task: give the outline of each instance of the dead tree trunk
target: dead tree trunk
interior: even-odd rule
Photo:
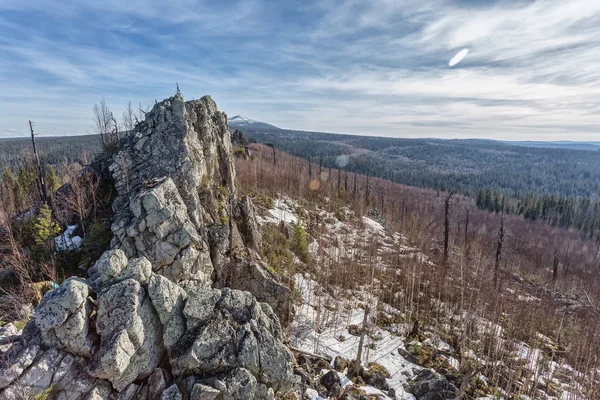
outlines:
[[[448,260],[449,244],[450,226],[449,213],[450,203],[453,193],[450,193],[445,201],[445,206],[444,229],[444,245],[443,262],[444,266],[447,266]]]
[[[309,161],[309,179],[312,180],[312,164],[310,160]]]
[[[34,131],[32,125],[33,125],[31,120],[29,120],[29,124],[30,128],[32,142],[36,165],[36,167],[38,178],[38,187],[40,191],[41,198],[43,202],[49,205],[49,200],[45,182],[44,170],[42,167],[37,149],[36,147]]]
[[[365,306],[364,315],[359,343],[357,355],[356,359],[354,361],[352,374],[358,375],[360,369],[362,358],[362,354],[364,343],[365,335],[367,331],[367,325],[369,310],[369,306]]]
[[[464,243],[464,247],[467,248],[468,244],[468,236],[469,218],[469,211],[467,208],[466,213],[465,230]]]
[[[555,283],[557,279],[558,273],[559,261],[557,253],[557,249],[555,248],[554,252],[553,267],[553,283]]]
[[[323,158],[322,154],[320,157],[319,164],[319,174],[318,179],[321,180],[322,166]]]
[[[341,186],[341,172],[339,168],[337,170],[337,187],[338,193],[339,193]]]
[[[348,174],[347,170],[345,170],[344,185],[344,190],[346,194],[348,190]]]
[[[366,189],[365,196],[365,204],[368,206],[370,206],[370,191],[369,176],[367,175]]]
[[[499,230],[498,235],[497,246],[495,258],[494,279],[494,286],[497,291],[498,289],[498,282],[499,272],[502,254],[502,250],[504,235],[504,212],[501,217]]]
[[[570,265],[569,260],[569,256],[571,241],[571,239],[569,239],[565,256],[564,265],[564,278],[566,278],[568,274],[568,270]]]

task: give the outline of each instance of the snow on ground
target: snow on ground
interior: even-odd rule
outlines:
[[[74,233],[78,225],[69,225],[65,231],[60,235],[55,238],[54,237],[55,247],[57,251],[65,251],[76,250],[80,248],[84,240],[79,236],[73,236]]]
[[[295,274],[295,286],[301,296],[302,302],[298,308],[293,322],[290,328],[290,340],[292,345],[300,349],[332,357],[339,356],[351,361],[356,358],[360,338],[351,334],[348,330],[349,325],[363,326],[364,310],[358,307],[358,299],[348,299],[337,300],[325,293],[315,281],[300,274]],[[364,366],[371,362],[377,362],[387,369],[391,376],[387,381],[390,387],[395,389],[398,399],[413,400],[414,396],[404,391],[404,384],[422,368],[417,365],[410,363],[399,354],[398,349],[404,349],[403,337],[397,336],[370,323],[371,328],[369,334],[365,336],[362,361]],[[386,395],[377,389],[370,387],[360,387],[368,393],[381,395],[384,400]]]
[[[267,211],[268,215],[261,218],[263,223],[275,223],[277,224],[281,221],[291,224],[296,224],[298,220],[296,209],[298,205],[292,201],[288,199],[276,199],[273,207]]]
[[[347,328],[351,325],[362,326],[364,315],[363,307],[368,304],[372,309],[392,315],[400,312],[387,304],[380,303],[364,291],[354,292],[333,287],[333,296],[325,291],[311,277],[295,274],[295,282],[302,299],[290,329],[291,344],[303,350],[334,357],[338,355],[348,360],[355,359],[358,348],[359,337],[351,335]],[[371,260],[377,268],[385,269],[392,267],[386,263],[390,255],[400,258],[412,258],[429,265],[434,265],[418,248],[412,247],[401,233],[390,234],[380,222],[366,216],[359,219],[347,207],[337,211],[345,216],[342,221],[333,213],[318,207],[316,212],[322,224],[319,235],[309,242],[309,250],[312,254],[325,256],[335,263],[345,256],[366,266],[367,246],[377,243],[377,255]],[[409,362],[398,353],[398,349],[404,349],[404,336],[410,327],[398,323],[383,330],[371,323],[370,334],[366,336],[362,363],[376,362],[384,366],[393,377],[387,380],[390,387],[395,389],[398,399],[415,399],[412,395],[404,392],[404,384],[423,368]],[[576,382],[562,382],[557,379],[557,375],[571,376],[583,379],[582,375],[567,364],[560,365],[552,360],[547,367],[542,368],[544,358],[541,350],[521,342],[517,344],[515,359],[521,359],[524,367],[534,373],[529,379],[538,379],[543,384],[550,382],[562,390],[561,400],[577,400],[584,399],[576,392],[582,392],[582,387]],[[265,217],[259,218],[260,223],[297,223],[297,203],[285,197],[276,201]],[[464,310],[460,314],[464,320],[474,322],[478,333],[483,336],[495,336],[503,343],[504,329],[498,324]],[[485,356],[465,347],[464,356],[486,364]],[[427,340],[428,344],[445,351],[449,346],[436,336],[435,341]],[[461,363],[455,358],[447,355],[446,359],[453,368],[458,369]],[[525,302],[540,301],[538,297],[518,295],[518,300]],[[362,387],[367,393],[376,394],[385,399],[384,394],[374,388]],[[315,390],[308,390],[306,396],[310,399],[322,399]],[[446,312],[452,312],[450,305],[439,302],[438,307]],[[479,375],[483,382],[487,380],[485,376]],[[514,290],[507,288],[508,292],[514,295]],[[545,395],[546,399],[557,398]]]

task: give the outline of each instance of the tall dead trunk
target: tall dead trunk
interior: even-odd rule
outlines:
[[[466,213],[465,228],[464,243],[464,247],[467,248],[468,244],[468,237],[469,219],[469,211],[467,208]]]
[[[495,258],[494,279],[494,286],[497,291],[498,289],[498,284],[499,272],[502,254],[503,241],[504,237],[504,213],[502,213],[498,235],[497,246]]]
[[[323,157],[321,154],[319,161],[319,174],[318,179],[321,179],[322,167]]]
[[[557,253],[557,249],[555,247],[554,251],[553,266],[553,283],[556,282],[558,274],[559,261]]]
[[[570,265],[569,260],[569,256],[571,241],[571,239],[569,239],[565,256],[564,263],[564,277],[566,278],[568,274],[568,270]]]
[[[367,175],[366,189],[365,196],[365,204],[368,206],[370,206],[370,191],[369,176]]]
[[[38,152],[36,147],[34,131],[32,126],[33,124],[31,120],[29,120],[29,124],[30,128],[32,142],[36,165],[36,167],[38,178],[38,187],[40,191],[41,198],[43,202],[49,205],[49,200],[45,181],[45,177],[44,170],[42,167]]]
[[[347,194],[348,190],[348,174],[347,170],[345,170],[344,185],[344,190],[346,196]]]
[[[357,374],[360,370],[361,363],[362,359],[362,354],[364,343],[365,335],[367,331],[367,326],[369,310],[369,306],[365,306],[364,315],[359,343],[357,355],[356,359],[354,361],[352,374]]]
[[[449,213],[450,203],[453,193],[450,193],[445,201],[444,234],[444,243],[443,262],[444,266],[447,266],[448,260],[449,244],[450,226]]]

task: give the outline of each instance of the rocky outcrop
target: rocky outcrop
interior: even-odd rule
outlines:
[[[188,399],[268,399],[291,388],[295,381],[292,369],[293,356],[284,344],[281,321],[288,322],[290,292],[270,275],[260,259],[261,236],[251,199],[236,197],[235,174],[226,117],[209,97],[189,102],[177,95],[156,105],[130,135],[122,140],[118,152],[106,159],[118,196],[113,202],[112,245],[88,271],[87,279],[71,278],[46,294],[20,336],[0,353],[0,398],[12,398],[49,391],[53,398],[64,399]]]
[[[84,394],[100,399],[130,393],[161,393],[162,398],[179,395],[189,396],[194,392],[205,397],[215,393],[225,399],[258,398],[256,393],[273,393],[290,389],[295,381],[292,370],[293,356],[283,343],[282,329],[278,319],[268,304],[259,302],[251,293],[228,288],[214,289],[195,281],[189,281],[181,286],[160,275],[150,271],[151,265],[145,258],[127,260],[123,251],[118,249],[106,252],[90,271],[89,281],[70,279],[46,295],[25,329],[21,342],[14,344],[6,355],[10,362],[0,368],[0,387],[5,388],[0,396],[8,398],[25,387],[34,394],[53,387],[60,398],[71,399],[85,398]],[[166,377],[173,377],[172,381],[193,378],[193,384],[168,386]],[[95,324],[90,324],[90,313],[95,313]]]

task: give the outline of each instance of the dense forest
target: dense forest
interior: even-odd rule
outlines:
[[[80,136],[46,137],[36,137],[36,143],[41,156],[46,164],[54,165],[78,163],[79,164],[86,164],[93,159],[95,155],[99,153],[101,148],[98,135],[82,135]],[[23,166],[31,156],[32,152],[32,144],[30,138],[12,138],[10,139],[0,139],[0,165],[2,172],[8,167],[14,170]]]
[[[248,138],[264,143],[273,144],[277,149],[318,162],[322,161],[324,166],[336,168],[339,156],[348,161],[346,168],[353,171],[410,185],[445,190],[450,190],[473,195],[481,188],[500,191],[512,196],[531,192],[541,195],[560,195],[566,197],[580,197],[597,198],[600,194],[600,152],[549,148],[536,148],[516,146],[496,141],[475,139],[455,140],[386,138],[283,130],[256,130],[250,127],[239,127]]]
[[[600,239],[600,152],[594,151],[551,148],[541,148],[518,146],[496,141],[475,139],[459,140],[385,138],[284,130],[280,129],[265,130],[248,126],[240,128],[250,139],[271,145],[275,148],[331,168],[339,168],[408,185],[464,194],[477,199],[477,204],[480,208],[498,212],[502,211],[502,198],[507,198],[505,211],[532,220],[542,220],[554,225],[579,229],[590,238]]]

